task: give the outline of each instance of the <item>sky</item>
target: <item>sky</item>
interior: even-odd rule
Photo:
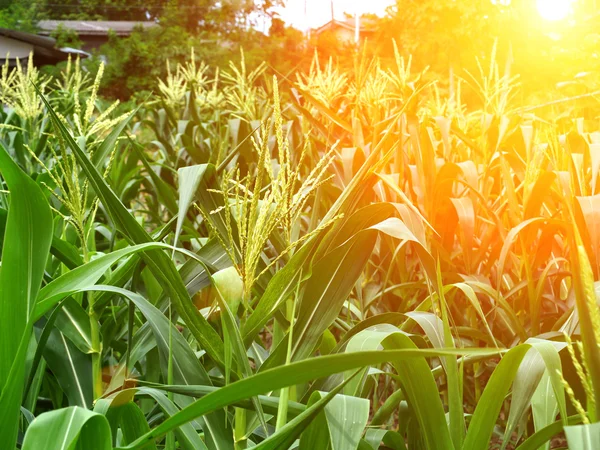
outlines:
[[[331,1],[333,1],[334,13],[336,18],[343,18],[343,12],[353,13],[357,11],[359,13],[375,13],[379,15],[383,15],[386,7],[395,2],[394,0],[285,0],[286,5],[281,11],[280,16],[286,22],[301,30],[305,30],[309,26],[313,28],[318,27],[331,20]],[[307,13],[305,16],[305,2]]]

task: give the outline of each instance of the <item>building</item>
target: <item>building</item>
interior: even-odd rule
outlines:
[[[320,27],[312,30],[310,35],[317,37],[326,33],[334,36],[339,42],[348,43],[356,43],[357,39],[357,28],[356,19],[353,17],[347,17],[343,20],[333,19]],[[377,30],[374,22],[371,18],[359,18],[358,29],[358,41],[374,36]]]
[[[1,65],[8,57],[8,61],[10,68],[16,66],[17,60],[24,65],[30,54],[33,53],[33,61],[36,66],[40,66],[50,64],[54,64],[68,59],[69,54],[79,54],[85,57],[87,54],[79,50],[67,48],[59,49],[55,47],[56,43],[55,39],[24,32],[0,28],[0,51]]]
[[[61,27],[66,30],[76,32],[79,38],[83,43],[82,49],[88,52],[99,47],[108,41],[109,32],[125,37],[131,35],[136,27],[141,27],[146,29],[158,26],[157,22],[119,21],[89,21],[67,20],[43,20],[38,22],[39,34],[42,36],[51,36]]]
[[[89,56],[90,52],[108,41],[110,33],[125,37],[130,35],[138,27],[146,29],[159,26],[154,22],[120,21],[87,21],[65,20],[41,20],[37,25],[39,30],[38,35],[24,32],[0,28],[0,56],[2,64],[8,56],[9,66],[14,67],[18,60],[23,63],[33,52],[33,61],[36,66],[55,64],[68,59],[69,54],[75,54],[85,57]],[[56,41],[52,36],[62,28],[67,31],[75,32],[83,43],[82,50],[67,48],[56,48]]]

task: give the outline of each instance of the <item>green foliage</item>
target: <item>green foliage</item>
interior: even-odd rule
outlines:
[[[57,28],[50,36],[56,40],[55,46],[58,48],[63,48],[67,47],[71,48],[80,49],[83,43],[79,38],[78,34],[74,30],[66,29],[61,23]]]
[[[158,79],[168,78],[167,67],[168,60],[173,66],[178,62],[183,63],[193,50],[197,59],[209,65],[211,74],[217,69],[227,69],[229,61],[240,62],[240,48],[244,49],[245,57],[248,67],[256,67],[268,60],[273,72],[285,76],[291,76],[292,71],[310,61],[310,55],[302,44],[302,33],[292,28],[285,28],[277,38],[270,38],[255,30],[222,32],[213,31],[207,29],[195,34],[188,33],[180,21],[162,21],[160,27],[134,31],[128,38],[110,36],[107,44],[98,51],[109,62],[103,84],[103,93],[107,96],[126,99],[140,91],[151,91],[155,89]],[[93,67],[94,62],[87,65]]]
[[[168,26],[135,31],[132,35],[124,39],[114,35],[109,35],[109,43],[104,46],[101,51],[109,63],[104,80],[104,90],[107,95],[120,98],[128,98],[134,91],[145,90],[151,91],[155,86],[157,78],[164,76],[167,60],[181,60],[188,54],[192,38],[181,26]]]
[[[40,17],[39,11],[37,7],[37,3],[27,0],[9,0],[0,2],[0,27],[3,28],[18,30],[26,32],[35,33],[37,30],[36,24]]]

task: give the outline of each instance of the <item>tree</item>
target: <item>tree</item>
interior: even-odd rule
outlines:
[[[473,65],[474,56],[481,56],[490,48],[494,40],[493,30],[504,11],[487,0],[419,0],[418,2],[409,0],[397,0],[396,4],[388,9],[388,14],[381,27],[380,40],[387,41],[390,47],[392,39],[396,41],[402,53],[413,55],[415,63],[422,68],[428,65],[434,73],[447,74],[450,67],[468,67]],[[388,46],[387,53],[392,50]]]
[[[8,0],[0,0],[0,27],[28,32],[36,32],[36,24],[40,17],[40,13],[39,4],[28,0],[18,0],[14,1]]]

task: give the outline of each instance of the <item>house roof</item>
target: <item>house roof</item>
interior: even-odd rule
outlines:
[[[49,35],[58,29],[62,25],[65,29],[74,31],[81,35],[87,36],[98,35],[107,35],[110,29],[119,36],[126,36],[131,34],[135,28],[140,26],[146,29],[158,26],[156,22],[147,21],[143,22],[135,21],[88,21],[66,20],[40,20],[37,25],[40,30],[39,34],[44,35]]]
[[[40,36],[34,34],[8,29],[4,28],[0,28],[0,36],[4,36],[12,39],[31,44],[36,47],[51,50],[55,49],[56,40],[52,38],[48,37]]]
[[[69,53],[76,53],[83,57],[89,56],[87,53],[74,49],[66,48],[60,49],[55,47],[56,43],[56,40],[52,38],[4,28],[0,28],[0,36],[26,43],[32,45],[34,57],[35,58],[44,63],[52,63],[62,61],[67,59]],[[0,55],[0,59],[6,56],[4,55]]]
[[[354,31],[355,29],[355,20],[352,16],[343,20],[333,19],[321,26],[313,30],[314,34],[319,34],[327,30],[335,28],[342,28]],[[369,19],[361,18],[359,23],[361,33],[367,33],[376,31],[376,27],[374,23]]]

